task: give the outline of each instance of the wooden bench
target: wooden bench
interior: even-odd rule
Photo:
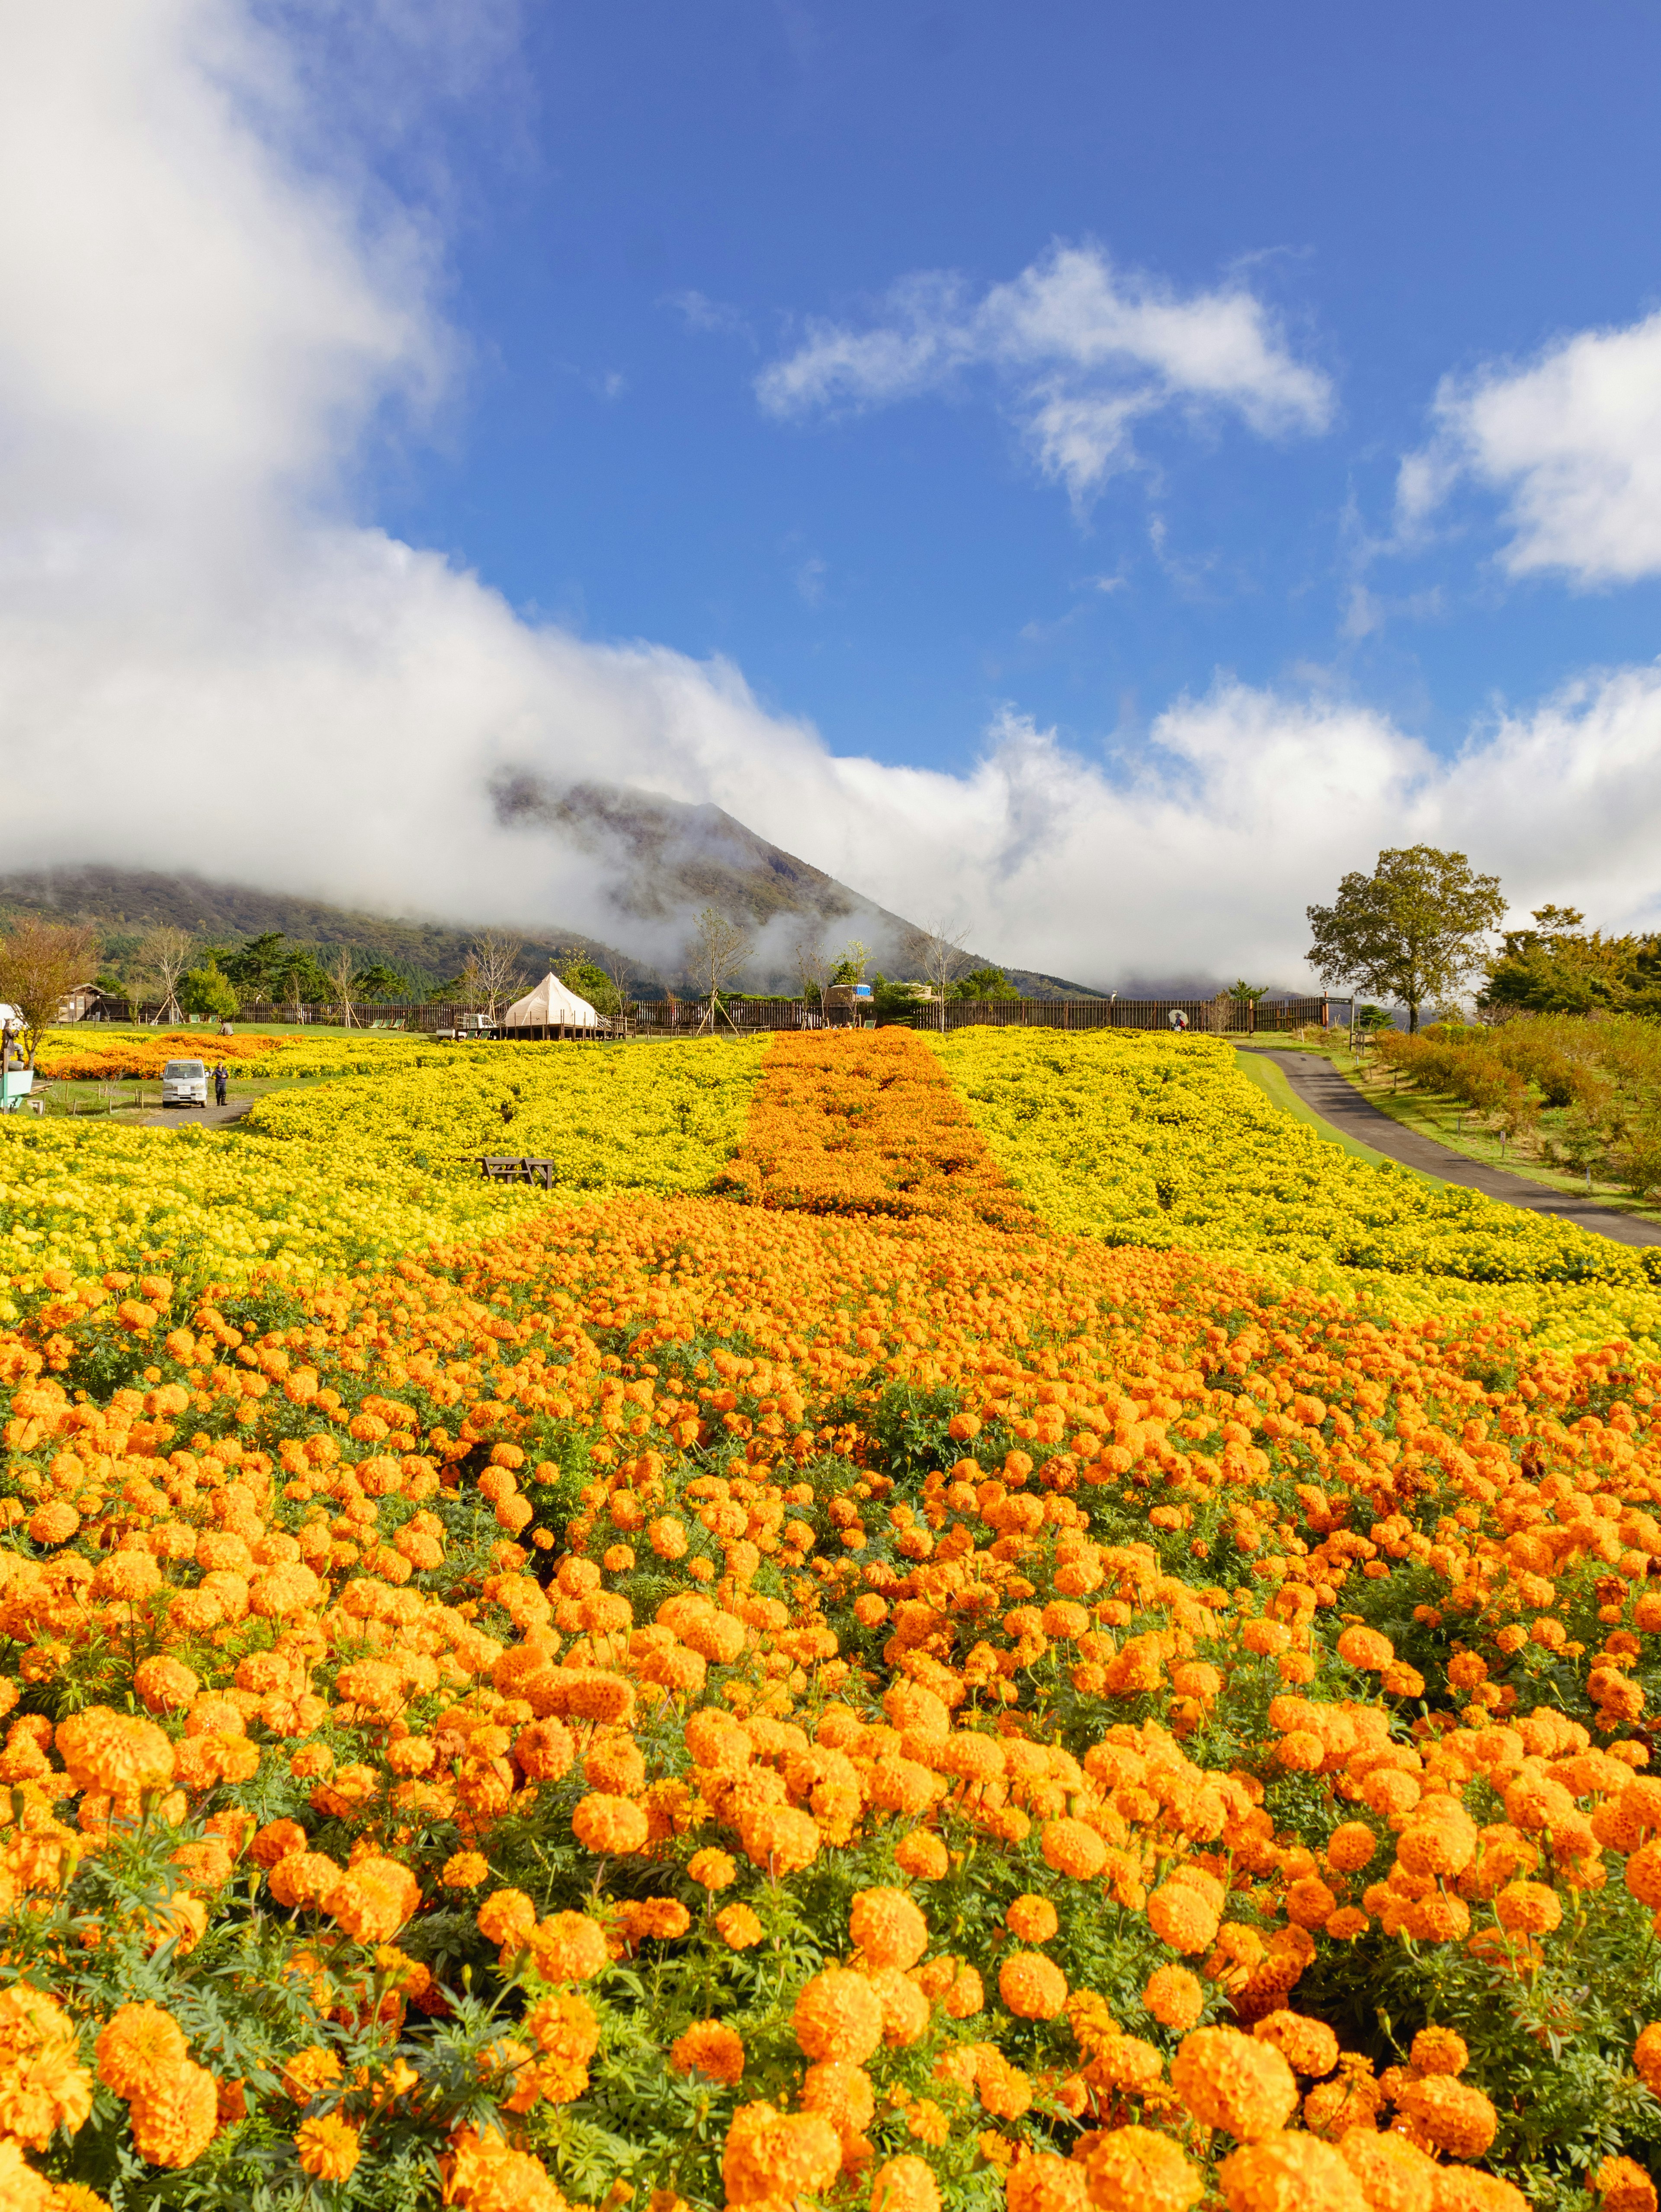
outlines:
[[[541,1183],[545,1188],[552,1188],[557,1164],[551,1158],[483,1156],[480,1162],[483,1179],[511,1182]]]

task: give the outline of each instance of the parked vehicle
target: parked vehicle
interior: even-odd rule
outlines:
[[[205,1108],[208,1103],[208,1075],[205,1063],[200,1059],[169,1060],[164,1066],[162,1079],[162,1107],[198,1105]]]

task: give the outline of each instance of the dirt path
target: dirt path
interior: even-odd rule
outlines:
[[[1395,1160],[1520,1208],[1571,1223],[1627,1246],[1661,1246],[1661,1225],[1639,1219],[1479,1162],[1400,1124],[1363,1097],[1323,1057],[1308,1053],[1275,1050],[1262,1054],[1281,1069],[1299,1097],[1335,1128]]]
[[[247,1114],[255,1102],[250,1096],[239,1100],[234,1097],[225,1107],[176,1107],[167,1109],[119,1111],[110,1118],[126,1126],[177,1128],[191,1126],[222,1126],[236,1121]]]

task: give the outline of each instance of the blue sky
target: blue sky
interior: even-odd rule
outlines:
[[[475,565],[518,605],[607,637],[637,635],[734,659],[770,704],[812,716],[831,745],[895,762],[962,763],[1006,700],[1083,746],[1137,744],[1159,708],[1226,668],[1252,684],[1309,680],[1364,697],[1449,747],[1497,695],[1526,702],[1585,665],[1653,653],[1658,587],[1503,575],[1503,500],[1483,489],[1454,501],[1432,544],[1389,553],[1400,458],[1424,442],[1439,382],[1588,326],[1631,324],[1655,303],[1661,21],[1652,9],[1409,5],[1382,13],[1314,7],[755,5],[534,9],[485,96],[455,118],[448,143],[459,202],[449,308],[472,356],[443,454],[424,453],[383,509],[396,527]],[[1013,279],[1057,240],[1087,242],[1183,295],[1245,286],[1280,325],[1287,352],[1331,380],[1329,425],[1261,436],[1226,410],[1172,408],[1134,428],[1135,459],[1076,505],[1036,466],[995,380],[971,371],[943,392],[781,422],[758,405],[753,381],[817,317],[865,325],[898,278],[955,270],[972,290]]]
[[[1661,928],[1661,258],[1654,245],[1661,16],[1634,6],[1355,9],[730,0],[700,9],[407,0],[28,0],[9,17],[0,131],[0,863],[179,867],[401,913],[591,931],[672,968],[691,917],[631,919],[618,855],[502,822],[491,794],[505,777],[603,781],[715,805],[902,915],[968,929],[978,950],[1110,988],[1142,979],[1304,981],[1305,908],[1389,843],[1453,846],[1500,877],[1516,913],[1551,898],[1612,926]]]

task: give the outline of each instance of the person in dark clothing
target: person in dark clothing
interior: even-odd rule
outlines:
[[[223,1107],[228,1101],[228,1074],[225,1065],[222,1061],[216,1065],[213,1072],[216,1106]]]

